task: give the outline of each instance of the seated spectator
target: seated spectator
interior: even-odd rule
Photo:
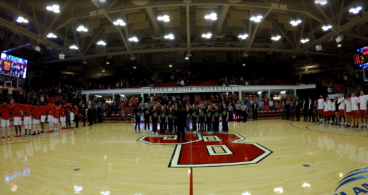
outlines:
[[[180,86],[181,84],[179,80],[177,80],[177,86]]]
[[[274,110],[274,103],[272,99],[270,97],[268,102],[270,110]]]
[[[119,82],[116,83],[116,87],[118,90],[119,86]]]

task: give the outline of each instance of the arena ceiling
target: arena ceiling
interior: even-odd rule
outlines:
[[[42,46],[42,58],[38,64],[49,64],[65,61],[86,61],[90,64],[112,70],[116,67],[127,65],[131,67],[138,65],[147,68],[151,65],[159,65],[173,63],[204,63],[209,58],[214,62],[227,63],[230,57],[236,62],[245,58],[246,54],[260,58],[268,53],[273,54],[276,62],[278,58],[283,59],[301,55],[342,57],[351,54],[352,49],[366,45],[368,38],[368,12],[368,1],[328,0],[326,5],[316,4],[314,0],[169,0],[57,0],[53,1],[45,0],[0,0],[0,25],[6,32],[0,35],[4,41],[3,50],[16,53],[20,48],[31,48],[35,45]],[[217,20],[205,20],[205,14],[217,13]],[[170,21],[166,23],[157,19],[161,15],[169,15]],[[20,15],[30,21],[25,25],[16,21]],[[363,6],[357,15],[348,11],[357,6]],[[59,13],[55,13],[46,6],[59,5]],[[250,20],[252,16],[262,15],[261,21],[257,23]],[[297,26],[291,26],[290,20],[302,20]],[[79,32],[77,28],[83,25],[89,32]],[[341,34],[345,39],[338,43],[334,40]],[[124,22],[125,26],[113,25],[119,19]],[[208,39],[201,36],[210,32],[213,36]],[[174,36],[173,40],[163,38],[170,33]],[[58,59],[60,52],[65,54],[65,60]],[[321,27],[331,25],[331,29],[324,31]],[[323,50],[316,52],[316,45],[321,45]],[[239,39],[239,35],[248,34],[246,39]],[[138,42],[129,42],[132,37],[138,38]],[[54,34],[58,38],[47,38],[50,33]],[[272,41],[271,37],[280,37],[279,41]],[[75,50],[70,49],[71,44],[79,48]],[[185,58],[188,54],[192,55],[188,61]],[[310,41],[302,44],[302,39]],[[106,46],[96,44],[106,42]],[[114,65],[106,66],[107,61]]]

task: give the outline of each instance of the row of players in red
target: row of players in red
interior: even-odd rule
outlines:
[[[12,113],[14,116],[14,123],[16,134],[14,138],[22,137],[21,130],[22,121],[21,118],[21,112],[23,112],[23,118],[25,129],[25,133],[23,137],[39,134],[44,132],[43,124],[46,122],[46,113],[49,115],[47,120],[49,124],[49,129],[48,133],[58,130],[59,114],[60,116],[60,121],[62,125],[62,130],[66,129],[66,112],[70,113],[70,122],[72,128],[75,113],[78,117],[78,110],[77,106],[73,107],[70,103],[62,107],[58,105],[54,105],[50,104],[43,106],[39,106],[20,104],[16,104],[10,105],[4,102],[0,107],[1,118],[2,136],[1,140],[5,140],[6,138],[10,139],[10,128],[9,130],[10,123],[9,118]],[[5,138],[5,126],[8,132]],[[31,134],[32,130],[32,123],[33,125],[33,134]],[[42,128],[41,133],[40,130],[40,123]],[[36,133],[36,129],[38,129],[37,134]],[[26,133],[28,128],[28,134]],[[19,134],[17,133],[19,129]]]

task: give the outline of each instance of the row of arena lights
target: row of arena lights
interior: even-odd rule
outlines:
[[[60,5],[55,4],[46,7],[46,10],[51,11],[55,13],[60,13]],[[203,16],[207,20],[213,20],[211,21],[217,20],[217,13],[212,12]],[[263,17],[261,14],[251,16],[250,20],[256,23],[262,22]],[[356,6],[349,9],[349,13],[358,14],[362,10],[362,6]],[[156,18],[160,21],[167,22],[171,21],[170,20],[170,16],[166,14],[160,15]],[[18,16],[16,22],[23,24],[27,24],[29,22],[28,19],[23,16]],[[121,19],[117,19],[113,24],[117,26],[124,26],[127,24]],[[300,19],[293,19],[289,22],[292,26],[296,26],[303,21]],[[81,24],[76,30],[79,32],[88,32],[88,28]],[[202,38],[208,39],[212,38],[212,33],[208,32],[202,34]],[[325,5],[329,2],[326,0],[315,0],[315,4]],[[327,24],[322,27],[323,32],[333,28],[331,24]],[[164,36],[165,40],[166,39],[174,40],[174,36],[171,33]],[[281,35],[271,36],[272,41],[277,41],[281,39]],[[138,42],[138,37],[134,36],[127,39],[131,42]],[[237,37],[244,40],[248,37],[248,34],[241,34]],[[57,38],[57,36],[51,32],[47,36],[47,38]],[[106,46],[106,43],[101,40],[96,45]],[[309,42],[308,38],[299,40],[303,43]],[[74,44],[69,48],[74,49],[78,49],[78,47]],[[107,0],[98,0],[102,3]]]

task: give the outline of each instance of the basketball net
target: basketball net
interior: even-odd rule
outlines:
[[[12,94],[14,87],[12,86],[7,86],[8,90],[8,94]]]

